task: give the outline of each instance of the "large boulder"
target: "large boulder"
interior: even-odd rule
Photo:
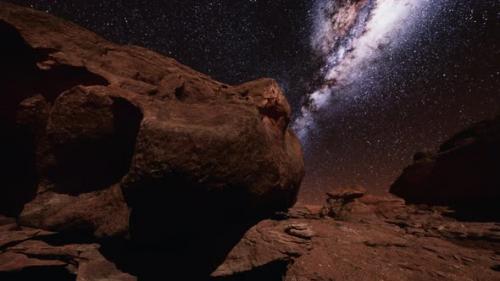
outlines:
[[[403,198],[409,203],[414,203],[451,206],[456,209],[457,214],[465,218],[500,219],[500,116],[492,120],[481,122],[459,133],[443,144],[437,153],[417,153],[414,158],[414,163],[405,169],[403,173],[391,187],[390,192]]]
[[[289,128],[290,107],[280,87],[271,79],[262,79],[237,86],[233,86],[218,82],[169,58],[140,47],[115,45],[71,23],[43,13],[0,2],[0,29],[2,36],[0,76],[0,129],[4,135],[0,140],[0,147],[3,154],[0,172],[4,182],[0,188],[0,212],[19,216],[22,225],[54,231],[83,231],[99,238],[131,235],[132,239],[141,242],[156,242],[172,238],[196,236],[200,232],[206,237],[233,224],[250,225],[258,219],[286,209],[295,203],[304,171],[301,147],[297,138]]]

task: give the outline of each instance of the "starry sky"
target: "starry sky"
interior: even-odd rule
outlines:
[[[307,174],[303,184],[300,200],[307,202],[322,202],[324,192],[338,187],[363,186],[374,192],[386,191],[417,151],[433,150],[448,137],[472,123],[500,114],[500,2],[496,0],[198,0],[109,0],[15,0],[10,2],[32,7],[73,21],[116,43],[141,45],[172,57],[223,82],[236,84],[264,76],[275,78],[283,88],[294,110],[294,127],[303,142]]]

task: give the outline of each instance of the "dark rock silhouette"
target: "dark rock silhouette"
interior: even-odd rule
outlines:
[[[500,219],[500,116],[495,119],[478,123],[454,136],[443,144],[437,153],[420,153],[416,155],[414,164],[406,168],[401,176],[392,186],[390,191],[403,198],[409,203],[413,203],[450,206],[456,210],[456,215],[465,219]]]

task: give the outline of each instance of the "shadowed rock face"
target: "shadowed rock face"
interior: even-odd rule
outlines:
[[[106,84],[106,80],[89,72],[85,68],[68,65],[56,65],[52,68],[44,70],[37,66],[38,62],[45,60],[52,50],[43,48],[32,48],[24,39],[15,27],[4,20],[0,20],[0,31],[3,43],[0,47],[0,58],[2,62],[0,69],[0,130],[4,136],[0,141],[0,148],[3,155],[0,166],[4,184],[2,196],[5,201],[0,205],[0,211],[12,215],[18,213],[25,202],[31,199],[36,190],[37,180],[36,161],[36,147],[47,120],[50,108],[47,104],[64,91],[77,85],[99,85]]]
[[[295,202],[304,171],[301,147],[293,132],[288,128],[291,112],[283,92],[273,79],[262,79],[236,86],[220,83],[171,59],[140,47],[115,45],[84,29],[46,14],[0,2],[0,29],[3,43],[0,47],[0,130],[4,137],[0,138],[1,159],[0,174],[4,180],[0,189],[0,213],[18,217],[20,225],[58,232],[82,235],[91,239],[129,239],[135,245],[168,248],[171,252],[187,257],[177,262],[180,269],[190,256],[183,251],[191,246],[193,254],[202,251],[191,245],[214,246],[210,255],[201,255],[192,263],[208,276],[227,252],[256,221],[292,206]],[[148,265],[132,270],[148,273]],[[156,257],[144,258],[144,265]]]
[[[479,123],[464,131],[459,133],[443,144],[438,152],[434,154],[418,153],[415,158],[415,163],[405,169],[402,175],[391,187],[391,193],[398,195],[410,203],[418,203],[450,206],[456,209],[457,215],[466,218],[477,218],[500,219],[500,161],[500,117],[496,119]]]

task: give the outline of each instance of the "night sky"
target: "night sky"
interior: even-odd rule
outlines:
[[[60,0],[11,1],[32,7],[73,21],[116,43],[141,45],[172,57],[223,82],[235,84],[265,76],[274,78],[282,85],[295,112],[295,127],[304,145],[307,174],[303,184],[301,201],[323,201],[323,192],[334,188],[359,185],[375,192],[386,190],[394,179],[411,160],[416,151],[433,150],[448,137],[469,125],[500,113],[500,2],[495,0],[360,0],[356,5],[354,0],[151,0],[146,1]]]

